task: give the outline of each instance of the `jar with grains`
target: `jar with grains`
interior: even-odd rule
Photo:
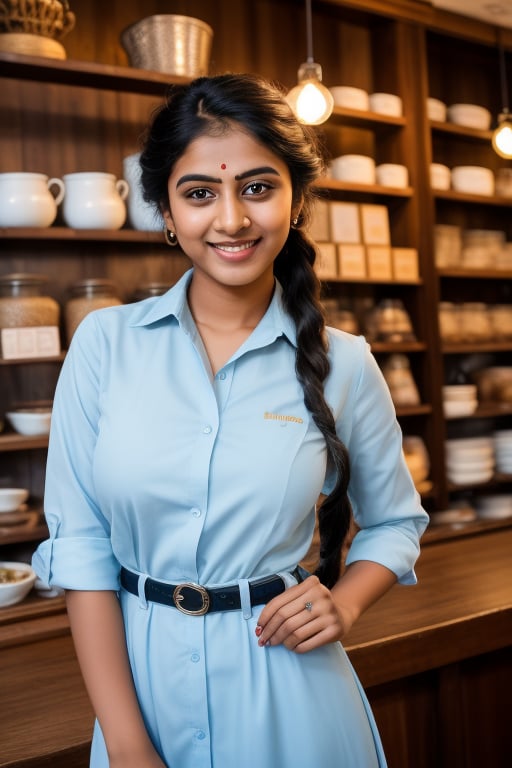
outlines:
[[[440,302],[438,314],[439,322],[439,328],[441,339],[446,342],[453,342],[460,341],[462,337],[462,330],[460,316],[460,310],[459,306],[451,302]]]
[[[52,326],[59,326],[60,308],[56,300],[42,293],[44,286],[47,282],[47,276],[29,273],[11,273],[0,277],[0,328],[14,328]]]
[[[114,281],[102,278],[88,278],[76,282],[70,286],[71,295],[65,306],[65,322],[67,343],[69,344],[76,329],[83,318],[92,311],[111,306],[121,305],[122,301],[118,298]]]

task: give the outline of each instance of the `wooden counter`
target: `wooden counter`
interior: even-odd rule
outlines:
[[[472,743],[473,762],[467,756],[469,747],[462,750],[452,731],[445,739],[434,724],[434,710],[444,717],[455,683],[463,679],[460,671],[465,663],[472,664],[473,680],[475,660],[493,659],[492,695],[481,687],[479,695],[481,705],[493,698],[489,711],[494,718],[504,691],[510,707],[512,623],[512,528],[426,545],[417,567],[419,583],[416,587],[396,587],[362,617],[345,644],[372,703],[388,756],[389,768],[451,768],[490,765],[501,768],[500,751],[495,732],[482,741],[486,750],[491,740],[495,750],[491,760],[481,758]],[[61,599],[49,601],[35,599],[0,612],[0,657],[3,707],[0,722],[0,768],[85,768],[93,717],[75,658]],[[481,730],[493,728],[488,718],[479,720]],[[430,693],[433,673],[436,679],[435,694]],[[415,704],[411,706],[411,690]]]

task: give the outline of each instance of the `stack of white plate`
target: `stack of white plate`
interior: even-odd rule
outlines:
[[[468,416],[474,413],[478,405],[476,385],[449,385],[443,387],[443,407],[445,416],[449,418],[454,418]]]
[[[512,474],[512,430],[500,430],[494,432],[493,437],[494,448],[496,464],[496,470],[501,473],[508,474]]]
[[[500,519],[512,516],[512,494],[497,494],[495,495],[481,496],[476,501],[477,517],[484,519]]]
[[[446,473],[449,481],[459,485],[464,485],[488,482],[493,476],[495,462],[493,441],[493,437],[474,437],[449,440],[446,441]]]

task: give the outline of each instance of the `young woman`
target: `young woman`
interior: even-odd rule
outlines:
[[[311,184],[324,170],[313,133],[297,122],[279,91],[253,76],[225,75],[174,88],[150,126],[141,159],[144,193],[164,214],[169,245],[179,244],[194,266],[165,296],[89,314],[75,335],[56,388],[44,505],[51,535],[34,556],[36,572],[50,583],[64,587],[77,654],[97,717],[91,760],[93,768],[372,768],[386,763],[369,706],[340,642],[360,614],[396,582],[413,583],[419,538],[427,522],[404,461],[400,434],[388,389],[364,340],[324,326],[313,265],[316,254],[304,231],[312,201]],[[315,525],[315,504],[322,493],[327,496],[319,511],[321,555],[316,575],[297,568],[309,549]],[[351,519],[351,505],[358,528],[340,578],[340,550]]]

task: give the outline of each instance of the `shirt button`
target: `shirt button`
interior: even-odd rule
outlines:
[[[221,380],[225,380],[226,378],[226,374],[225,372],[221,372],[218,378]]]
[[[199,740],[204,740],[206,737],[205,731],[199,730],[196,733],[196,738]]]
[[[197,508],[192,508],[191,512],[193,517],[197,518],[201,516],[201,510]]]
[[[200,655],[197,653],[193,653],[190,658],[191,658],[191,661],[195,663],[199,662],[200,658]]]
[[[203,433],[206,434],[210,434],[212,431],[212,427],[210,426],[205,426],[203,429]]]

